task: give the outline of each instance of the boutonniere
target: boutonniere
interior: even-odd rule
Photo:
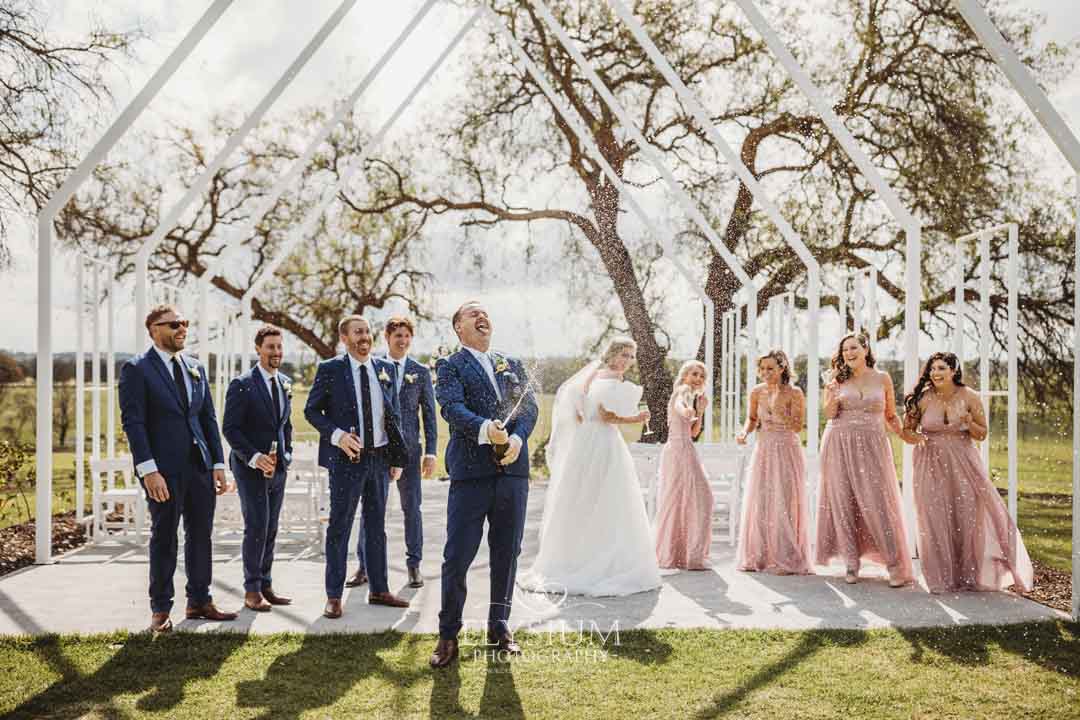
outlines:
[[[509,369],[509,365],[503,357],[500,356],[496,358],[495,371],[499,373],[504,373]]]
[[[411,373],[406,375],[405,373],[404,378],[407,383],[412,384],[416,381],[418,377],[416,373]]]
[[[382,383],[386,384],[390,384],[390,377],[385,369],[381,369],[377,377]]]
[[[281,387],[286,397],[291,400],[292,398],[292,384],[288,382],[283,380],[281,383]]]
[[[193,379],[193,380],[197,382],[201,380],[201,375],[199,369],[196,367],[184,364],[186,368]]]

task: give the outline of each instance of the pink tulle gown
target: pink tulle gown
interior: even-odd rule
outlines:
[[[805,494],[806,471],[803,450],[798,435],[789,428],[797,412],[797,397],[791,392],[783,399],[777,399],[776,408],[769,408],[765,396],[759,402],[760,424],[750,466],[750,478],[742,509],[737,557],[737,569],[752,571],[769,571],[793,574],[811,574],[808,511]]]
[[[997,491],[989,479],[978,450],[966,430],[945,423],[944,404],[929,392],[920,425],[927,438],[927,444],[914,448],[914,492],[918,523],[918,545],[923,574],[930,592],[966,590],[997,591],[1015,584],[1023,591],[1031,590],[1033,580],[1033,567],[1020,535]]]
[[[669,437],[661,452],[660,462],[656,538],[656,554],[659,567],[698,570],[706,570],[712,534],[712,519],[714,499],[706,474],[691,437],[691,421],[677,411],[674,396],[668,406]]]
[[[907,582],[914,578],[903,522],[900,493],[891,450],[884,423],[885,389],[879,385],[864,397],[849,383],[839,385],[840,405],[838,416],[828,421],[823,437],[820,457],[821,477],[818,505],[816,563],[826,566],[834,556],[842,558],[848,571],[858,571],[863,558],[886,566],[893,580]]]

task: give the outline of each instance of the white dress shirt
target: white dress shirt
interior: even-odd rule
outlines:
[[[259,362],[256,366],[266,386],[269,395],[271,399],[271,406],[273,403],[274,390],[271,381],[278,378],[278,370],[267,371]],[[278,379],[278,385],[279,401],[281,405],[282,417],[285,415],[285,402],[284,391]],[[252,468],[257,468],[257,461],[264,453],[255,452],[249,460],[248,466]],[[287,461],[292,459],[283,447],[279,450],[283,453]]]
[[[462,346],[471,353],[485,371],[492,386],[499,400],[503,399],[496,378],[493,364],[490,355],[467,346]],[[491,441],[488,435],[488,429],[493,420],[487,419],[481,426],[478,438],[478,444],[483,445],[490,445]],[[515,434],[510,438],[518,438],[519,443],[523,442],[521,438]]]
[[[179,353],[171,353],[155,345],[151,348],[159,355],[171,379],[173,370],[172,361],[175,356],[181,366],[181,373],[187,394],[188,403],[189,407],[192,399],[192,380],[188,367]],[[156,460],[152,458],[136,465],[136,472],[139,477],[144,477],[149,474],[158,471]],[[222,463],[214,463],[213,470],[224,470],[226,466]]]
[[[356,395],[358,418],[356,426],[358,437],[362,445],[364,436],[363,427],[363,414],[362,391],[360,372],[367,372],[369,380],[369,386],[371,398],[372,430],[375,449],[388,444],[388,437],[385,429],[383,396],[373,359],[370,355],[364,363],[359,362],[349,353],[348,358]],[[347,431],[339,428],[331,435],[331,443],[340,447],[340,440]]]

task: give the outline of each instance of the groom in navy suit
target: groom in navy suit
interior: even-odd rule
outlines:
[[[280,328],[267,324],[257,331],[254,342],[259,361],[252,369],[231,381],[227,392],[222,430],[231,448],[230,465],[237,485],[244,522],[242,553],[246,607],[257,612],[270,611],[273,605],[290,605],[291,599],[275,592],[272,585],[271,573],[279,517],[284,498],[287,472],[292,453],[291,382],[279,369],[283,359],[283,334]],[[270,449],[275,442],[277,451],[271,456]]]
[[[539,415],[524,366],[518,360],[490,351],[492,324],[483,304],[468,301],[455,312],[451,321],[463,348],[437,364],[437,399],[451,432],[445,460],[451,482],[448,499],[447,533],[442,570],[442,602],[438,643],[430,660],[431,667],[446,667],[458,656],[458,640],[466,597],[466,574],[478,550],[486,520],[490,560],[490,600],[487,632],[489,642],[508,655],[521,653],[508,624],[527,507],[529,475],[528,439]]]
[[[373,340],[369,324],[361,315],[349,315],[338,323],[339,338],[348,352],[320,363],[305,408],[305,416],[320,434],[319,464],[328,469],[331,507],[326,537],[325,587],[327,598],[324,616],[332,619],[341,618],[349,537],[357,506],[361,502],[368,570],[371,586],[368,603],[407,608],[409,602],[389,592],[384,524],[388,479],[396,481],[401,475],[406,456],[394,386],[394,366],[370,355]]]
[[[149,549],[151,630],[158,633],[171,631],[170,611],[173,603],[178,527],[182,517],[185,529],[186,613],[187,619],[234,620],[237,613],[221,612],[212,601],[210,591],[212,564],[212,526],[217,496],[229,489],[224,473],[223,451],[207,374],[202,365],[182,355],[189,323],[173,305],[158,305],[149,312],[144,323],[154,345],[125,363],[121,371],[118,390],[122,424],[134,460],[136,473],[145,489],[152,523]]]

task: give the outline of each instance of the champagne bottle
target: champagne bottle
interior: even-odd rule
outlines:
[[[360,455],[358,452],[356,455],[350,458],[350,462],[355,463],[359,463],[360,459]],[[356,429],[355,425],[350,428],[350,434],[355,437],[357,437]]]
[[[269,472],[264,472],[264,477],[269,478],[273,477],[273,476],[276,471],[277,453],[277,440],[271,442],[271,445],[268,454],[269,458],[276,468]]]

